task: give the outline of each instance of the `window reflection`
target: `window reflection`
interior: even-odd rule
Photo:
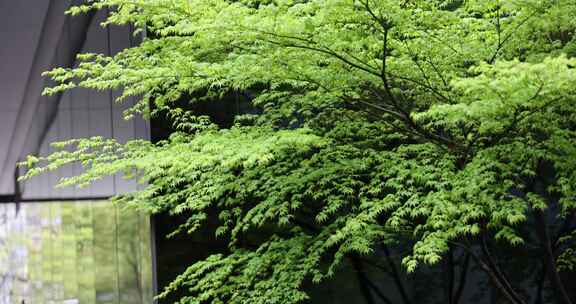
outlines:
[[[0,204],[0,304],[25,303],[122,303],[152,303],[152,293],[150,243],[150,228],[147,216],[134,211],[121,210],[108,202],[81,202],[25,203],[17,210],[15,204]]]

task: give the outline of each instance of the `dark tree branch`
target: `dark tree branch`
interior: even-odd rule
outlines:
[[[266,42],[280,46],[289,48],[293,48],[304,49],[326,54],[332,56],[337,59],[347,64],[351,67],[361,70],[375,76],[379,76],[379,73],[376,71],[353,62],[342,55],[335,52],[329,49],[327,49],[306,45],[291,43],[285,43],[277,41],[271,40],[265,40]]]
[[[390,29],[390,25],[388,21],[382,16],[377,16],[370,6],[369,0],[364,0],[366,1],[360,1],[364,6],[364,7],[369,14],[375,22],[377,22],[381,27],[383,31],[383,34]]]
[[[411,83],[417,85],[417,86],[426,90],[437,96],[439,98],[443,100],[448,103],[455,103],[455,102],[446,96],[444,95],[435,88],[419,81],[408,77],[395,74],[391,73],[387,73],[387,75],[388,75],[392,78],[403,80]]]
[[[542,264],[542,268],[540,272],[539,273],[537,281],[537,293],[534,300],[534,304],[543,304],[543,293],[544,285],[546,277],[546,267],[543,260]]]
[[[509,280],[505,275],[497,264],[489,250],[488,245],[486,241],[486,232],[483,232],[481,236],[481,248],[483,253],[487,260],[487,266],[491,269],[498,279],[500,283],[507,291],[510,297],[513,299],[514,303],[525,303],[523,299],[518,295],[512,286]]]
[[[454,255],[454,251],[452,247],[451,246],[447,254],[448,256],[447,266],[448,266],[447,276],[448,276],[447,282],[447,286],[446,297],[448,301],[448,304],[454,304],[453,301],[454,288],[455,280],[455,274]]]
[[[501,48],[502,44],[501,30],[500,17],[501,19],[500,8],[500,3],[497,3],[496,14],[496,29],[498,42],[497,45],[497,49]]]
[[[412,60],[420,72],[420,73],[426,82],[428,87],[433,87],[431,80],[429,76],[425,71],[423,67],[420,63],[420,61],[416,53],[414,53],[407,43],[407,41],[404,41],[404,44]]]
[[[464,261],[463,263],[459,281],[458,286],[454,295],[453,294],[452,303],[455,304],[459,304],[463,294],[463,292],[465,288],[468,275],[468,271],[470,262],[470,257],[472,256],[468,253],[465,253]]]
[[[505,297],[510,303],[517,304],[526,304],[526,302],[519,297],[514,290],[509,288],[510,284],[506,280],[506,278],[499,275],[500,271],[497,265],[493,265],[484,261],[471,247],[471,245],[466,245],[455,242],[451,243],[458,246],[467,252],[474,260],[479,267],[487,274],[494,285]]]
[[[498,34],[499,38],[498,39],[499,41],[497,46],[493,54],[487,62],[491,64],[494,63],[494,62],[504,46],[507,42],[516,32],[519,28],[520,28],[533,17],[539,12],[535,10],[516,25],[507,35],[502,38],[500,38],[501,32],[498,25]]]
[[[355,63],[348,59],[342,54],[340,54],[334,50],[322,45],[316,41],[309,38],[286,35],[276,33],[252,28],[243,27],[244,29],[256,32],[265,35],[276,38],[291,40],[296,42],[282,42],[274,40],[264,39],[264,41],[277,45],[288,47],[293,47],[307,49],[331,55],[349,65],[374,75],[377,75],[376,68],[353,54],[344,51],[344,54],[354,60]],[[305,45],[295,43],[298,42],[305,43]]]
[[[386,72],[387,65],[388,49],[388,40],[389,30],[385,29],[383,36],[383,40],[382,61],[382,65],[380,73],[380,77],[382,80],[384,85],[385,91],[387,94],[392,103],[398,106],[399,104],[396,100],[391,90],[390,84],[389,84]]]
[[[520,123],[539,111],[546,108],[555,102],[565,97],[557,97],[559,98],[554,98],[548,101],[541,107],[535,108],[530,110],[523,108],[516,108],[514,111],[511,123],[506,127],[504,131],[497,134],[494,138],[490,140],[489,144],[493,145],[510,135],[510,133],[516,130],[519,123]],[[529,104],[530,102],[538,97],[542,88],[541,86],[537,91],[532,97],[527,100],[525,104]]]
[[[403,303],[407,304],[411,304],[411,301],[409,297],[405,287],[402,281],[402,278],[392,258],[388,248],[385,244],[382,244],[382,248],[385,255],[386,262],[387,262],[392,273],[392,275],[395,285],[396,285],[399,292],[403,301]]]
[[[434,62],[429,58],[427,58],[426,61],[432,68],[439,77],[441,80],[445,88],[449,88],[449,85],[447,80],[443,74],[440,71]]]
[[[380,76],[383,82],[385,92],[389,99],[391,103],[398,112],[402,113],[403,119],[408,126],[424,136],[425,137],[431,140],[439,142],[446,145],[451,148],[455,147],[454,141],[439,135],[429,132],[423,128],[415,122],[407,111],[402,108],[400,104],[396,99],[392,91],[390,84],[388,80],[387,66],[388,48],[388,40],[389,30],[385,29],[383,38],[382,65]],[[435,89],[430,87],[434,91],[436,91]],[[424,85],[424,87],[429,87],[429,86]]]
[[[389,304],[393,304],[393,302],[385,295],[384,294],[371,280],[367,280],[366,282],[371,289],[384,303]]]
[[[380,72],[375,71],[372,66],[353,56],[348,54],[354,61],[351,60],[333,50],[317,45],[316,41],[301,37],[295,37],[262,31],[257,31],[272,37],[301,41],[306,44],[278,41],[267,39],[264,41],[283,47],[304,49],[329,55],[343,62],[351,67],[381,78],[383,82],[385,92],[395,111],[385,108],[380,107],[380,109],[390,114],[401,114],[399,117],[409,128],[414,130],[425,138],[452,148],[458,146],[450,139],[428,131],[421,127],[413,120],[408,112],[404,110],[392,92],[391,86],[388,77],[400,79],[411,82],[431,92],[446,101],[451,101],[442,94],[434,87],[409,78],[390,74],[387,71],[388,43],[390,25],[383,19],[378,17],[369,7],[368,2],[364,2],[366,8],[376,21],[381,23],[384,30],[383,37],[382,66]]]
[[[546,268],[546,273],[552,286],[558,301],[564,304],[571,304],[573,303],[569,296],[557,270],[555,258],[546,222],[544,212],[538,209],[534,209],[535,224],[536,232],[541,243],[544,254],[544,261]]]
[[[545,213],[542,209],[533,208],[534,222],[535,231],[540,243],[543,253],[543,260],[545,267],[545,272],[548,277],[550,284],[559,303],[566,304],[571,304],[573,303],[564,285],[557,269],[555,252],[554,251],[554,245],[551,239]],[[548,205],[552,205],[554,200],[547,191],[546,179],[552,174],[547,166],[545,161],[539,161],[536,167],[537,174],[530,184],[527,185],[534,193],[545,199]]]
[[[362,293],[366,303],[369,304],[375,304],[375,302],[371,292],[369,288],[369,281],[364,272],[363,267],[361,263],[357,257],[352,256],[351,255],[350,260],[357,276],[358,281],[361,293]]]

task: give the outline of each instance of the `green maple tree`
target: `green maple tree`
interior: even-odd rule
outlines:
[[[133,24],[149,33],[142,43],[110,57],[98,54],[80,54],[78,67],[45,73],[59,84],[45,90],[48,95],[79,87],[100,90],[117,89],[123,92],[118,101],[134,95],[140,101],[125,114],[150,117],[167,110],[176,130],[159,144],[137,139],[124,144],[101,138],[78,139],[56,144],[62,151],[26,162],[29,177],[78,161],[85,167],[83,174],[61,180],[61,185],[85,185],[104,176],[120,172],[147,185],[142,190],[114,197],[116,202],[154,212],[186,214],[188,220],[179,230],[191,233],[206,225],[207,218],[217,218],[218,224],[213,233],[229,243],[229,250],[193,264],[166,288],[163,297],[175,290],[186,290],[180,303],[298,303],[310,298],[305,285],[331,280],[347,262],[357,266],[383,262],[394,277],[405,304],[411,301],[398,277],[402,275],[390,255],[391,250],[402,254],[402,267],[408,272],[418,272],[421,264],[438,265],[443,260],[461,257],[456,265],[464,278],[471,263],[485,273],[494,287],[509,303],[528,303],[527,289],[537,289],[537,285],[515,284],[500,261],[506,251],[541,257],[526,260],[526,268],[539,266],[558,303],[573,303],[562,277],[575,264],[573,231],[576,205],[576,5],[575,1],[507,0],[496,1],[282,0],[96,0],[70,9],[71,15],[99,9],[111,10],[105,25]],[[238,92],[249,92],[257,114],[239,115],[233,128],[220,128],[208,118],[179,106],[184,98],[190,104],[207,103]],[[445,303],[459,303],[465,283],[451,282]],[[360,273],[368,301],[376,295],[385,302],[390,300]]]

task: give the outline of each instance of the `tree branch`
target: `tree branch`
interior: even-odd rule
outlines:
[[[393,303],[389,298],[385,296],[379,288],[370,280],[366,280],[366,282],[368,285],[372,290],[381,300],[387,304],[393,304]]]
[[[463,249],[473,258],[476,263],[490,278],[492,282],[499,291],[507,298],[510,303],[517,304],[527,304],[522,299],[518,297],[514,290],[510,290],[507,286],[505,277],[498,276],[499,268],[495,264],[496,268],[489,263],[487,263],[480,258],[468,244],[468,246],[455,242],[451,243]]]
[[[539,274],[537,281],[537,293],[534,300],[534,304],[543,304],[543,290],[546,277],[546,267],[543,260],[542,264],[542,268]]]
[[[358,279],[360,289],[362,294],[363,294],[365,301],[368,304],[375,304],[375,302],[370,290],[367,288],[369,284],[368,281],[369,281],[365,275],[361,262],[359,261],[357,257],[352,256],[351,255],[350,260],[355,271]]]
[[[534,11],[521,21],[502,39],[500,37],[500,30],[498,31],[499,41],[495,51],[488,61],[486,61],[490,64],[494,63],[495,60],[499,54],[501,50],[508,40],[513,36],[516,31],[520,28],[528,21],[538,13],[538,12],[539,11],[535,10]]]
[[[453,294],[452,303],[455,304],[459,304],[460,301],[462,297],[464,289],[465,288],[468,275],[468,271],[470,262],[470,257],[472,256],[468,253],[465,253],[465,256],[463,264],[458,286],[456,291],[454,295]]]
[[[454,304],[453,301],[455,273],[454,256],[453,248],[451,247],[450,246],[448,253],[448,260],[447,267],[448,265],[447,277],[448,275],[447,283],[448,287],[446,292],[446,296],[448,301],[448,304]]]
[[[357,64],[349,60],[343,56],[329,49],[325,49],[306,45],[295,44],[293,43],[289,44],[276,41],[272,40],[265,40],[265,41],[276,45],[285,47],[290,48],[294,48],[305,49],[322,53],[332,56],[347,64],[352,67],[363,71],[368,73],[372,75],[379,76],[379,73],[366,67]]]
[[[403,301],[403,303],[407,304],[411,304],[411,301],[406,290],[401,277],[391,256],[388,247],[384,244],[382,244],[382,248],[384,252],[386,261],[389,265],[390,270],[391,269],[393,280],[397,287]]]
[[[505,289],[508,295],[514,303],[525,303],[523,299],[518,295],[510,283],[508,279],[501,270],[490,253],[486,240],[485,231],[481,235],[481,249],[488,262],[486,265],[490,268],[493,273],[498,280],[499,284]]]
[[[555,292],[558,302],[565,304],[571,304],[573,303],[569,296],[557,270],[555,259],[544,213],[541,209],[537,209],[533,210],[535,221],[536,231],[544,253],[544,262],[546,266],[546,272],[550,282]]]

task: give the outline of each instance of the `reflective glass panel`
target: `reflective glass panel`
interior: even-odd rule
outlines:
[[[50,202],[0,205],[0,304],[51,303],[83,304],[110,303],[152,303],[151,261],[150,250],[150,228],[148,217],[135,211],[123,210],[107,202],[99,201],[83,201],[81,202]]]

